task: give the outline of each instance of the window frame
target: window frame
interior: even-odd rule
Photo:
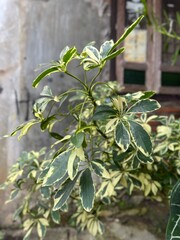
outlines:
[[[161,76],[162,72],[171,72],[180,73],[180,66],[173,66],[162,63],[162,35],[158,32],[151,26],[147,25],[147,43],[146,61],[145,63],[127,62],[125,60],[123,54],[117,57],[116,62],[116,76],[117,80],[125,89],[125,91],[132,92],[130,91],[145,90],[153,90],[158,93],[167,94],[180,94],[180,86],[161,86]],[[131,84],[124,84],[124,69],[134,70],[138,70],[145,71],[145,85]],[[117,16],[116,33],[117,37],[121,36],[124,31],[125,27],[125,4],[126,0],[117,0]],[[162,12],[162,0],[147,0],[147,7],[152,10],[156,16],[160,17]]]

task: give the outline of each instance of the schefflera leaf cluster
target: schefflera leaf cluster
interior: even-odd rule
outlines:
[[[146,123],[142,120],[141,115],[147,113],[157,110],[160,106],[156,100],[150,99],[154,93],[150,91],[133,93],[120,96],[118,92],[111,88],[111,84],[96,81],[107,61],[117,56],[123,52],[125,48],[118,48],[120,44],[140,22],[143,17],[139,17],[124,33],[115,43],[112,40],[104,42],[98,51],[92,44],[86,45],[80,54],[75,47],[65,47],[61,53],[59,61],[52,62],[49,68],[43,71],[33,82],[33,86],[37,87],[42,80],[47,76],[56,72],[62,72],[79,83],[78,88],[73,88],[59,94],[54,94],[48,85],[44,87],[40,97],[35,103],[33,109],[35,118],[27,122],[22,124],[11,134],[12,136],[19,132],[19,139],[26,135],[30,128],[35,125],[39,125],[42,132],[48,132],[51,137],[55,140],[51,147],[55,152],[53,157],[40,166],[35,177],[35,183],[49,201],[53,201],[52,212],[64,211],[67,207],[70,196],[74,199],[77,205],[76,219],[81,229],[87,228],[94,235],[103,232],[102,224],[97,217],[98,210],[97,203],[110,203],[112,198],[118,195],[118,192],[125,188],[131,194],[135,188],[143,191],[146,196],[151,194],[156,195],[161,186],[158,182],[152,180],[150,175],[143,171],[144,164],[151,164],[153,161],[152,156],[152,144],[149,129]],[[79,65],[83,67],[85,77],[82,79],[70,72],[68,67],[72,60],[78,61]],[[68,131],[63,131],[59,126],[60,122],[70,118],[69,127]],[[87,71],[94,71],[94,76],[90,79]],[[29,232],[33,224],[29,224],[25,229]],[[44,225],[40,222],[38,226],[43,231]],[[68,107],[62,108],[63,105],[67,106],[67,101],[69,101]],[[109,95],[105,96],[108,87]],[[101,94],[97,91],[101,87]]]

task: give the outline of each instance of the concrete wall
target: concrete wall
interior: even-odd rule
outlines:
[[[98,47],[104,40],[109,39],[109,18],[110,13],[108,0],[50,0],[1,0],[0,3],[0,95],[0,136],[10,133],[18,124],[32,118],[31,108],[34,101],[42,89],[43,83],[37,91],[31,88],[34,77],[39,73],[34,71],[40,63],[48,63],[49,61],[58,59],[60,51],[67,45],[75,45],[81,50],[86,43],[96,40]],[[39,149],[41,146],[46,145],[49,140],[33,129],[30,134],[18,143],[17,138],[5,139],[0,140],[0,184],[5,179],[9,168],[16,160],[20,152],[23,150]],[[64,75],[55,75],[47,80],[58,92],[71,87],[74,83],[69,79],[64,80]],[[4,206],[5,193],[0,192],[0,224],[6,225],[9,221],[8,212],[12,208]],[[75,68],[77,72],[81,75],[79,69]],[[108,78],[107,74],[102,77]]]

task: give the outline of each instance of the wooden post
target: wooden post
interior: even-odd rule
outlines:
[[[161,55],[162,51],[161,34],[155,30],[151,25],[147,26],[147,35],[148,33],[147,40],[147,62],[146,81],[146,88],[150,90],[155,90],[153,91],[159,92],[161,85]],[[161,20],[161,8],[162,0],[149,0],[148,3],[149,11],[153,10],[154,13],[157,18]],[[152,8],[153,5],[153,9]]]
[[[117,9],[117,39],[123,34],[125,27],[125,1],[123,0],[118,0]],[[124,64],[123,53],[116,58],[116,71],[117,81],[119,82],[120,86],[123,86],[124,84]]]

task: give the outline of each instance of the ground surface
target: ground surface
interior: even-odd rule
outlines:
[[[141,196],[133,196],[132,198],[128,197],[123,199],[123,201],[111,208],[107,208],[102,212],[101,216],[102,220],[105,224],[105,228],[106,230],[103,236],[94,237],[90,235],[86,232],[79,233],[74,229],[69,227],[64,223],[62,228],[55,228],[48,231],[45,240],[96,240],[146,240],[165,240],[165,232],[169,211],[167,204],[163,203],[159,203],[154,201],[146,200]],[[22,240],[23,231],[19,230],[7,229],[3,229],[4,235],[3,240]],[[30,240],[39,240],[34,234]]]

